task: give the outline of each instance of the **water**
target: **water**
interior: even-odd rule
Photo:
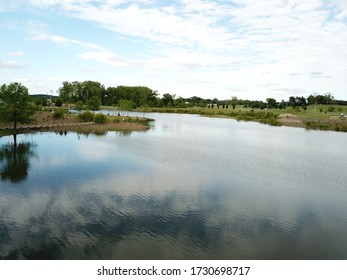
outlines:
[[[17,136],[18,147],[14,157],[13,136],[0,138],[0,259],[347,259],[347,134],[332,132],[308,131],[302,129],[270,126],[227,119],[214,119],[188,115],[146,114],[155,120],[150,131],[125,135],[109,131],[105,136],[45,133]]]

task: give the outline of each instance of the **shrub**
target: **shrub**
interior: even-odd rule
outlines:
[[[55,100],[55,106],[57,107],[61,107],[62,105],[63,104],[61,99],[59,98]]]
[[[91,111],[87,111],[85,112],[84,112],[78,115],[79,120],[84,122],[88,122],[93,121],[94,117],[93,113],[89,112]]]
[[[52,118],[55,119],[60,119],[64,117],[64,110],[60,109],[56,109],[53,113]]]
[[[96,114],[94,117],[94,122],[97,123],[105,123],[107,122],[107,118],[104,114],[98,113],[100,114]]]
[[[334,112],[335,111],[335,107],[333,106],[329,106],[328,108],[328,112]]]

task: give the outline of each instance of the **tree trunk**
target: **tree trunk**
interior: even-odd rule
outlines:
[[[17,121],[15,118],[13,128],[13,133],[16,134],[17,128]]]

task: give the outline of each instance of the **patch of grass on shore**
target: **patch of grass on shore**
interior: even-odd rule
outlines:
[[[95,114],[89,113],[93,116],[92,120],[78,117],[80,115],[72,114],[66,114],[61,118],[56,119],[52,117],[52,113],[41,111],[35,113],[31,124],[19,125],[17,133],[27,133],[51,131],[60,132],[74,131],[80,133],[84,133],[104,134],[108,131],[124,131],[128,132],[135,131],[147,131],[150,127],[149,123],[151,119],[135,117],[129,117],[107,116],[99,114]],[[11,127],[12,124],[8,123],[0,123],[0,136],[11,135],[14,131],[11,129],[6,129],[7,127]]]

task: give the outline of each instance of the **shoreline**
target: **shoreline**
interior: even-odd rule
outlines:
[[[155,113],[188,114],[195,114],[203,117],[220,118],[227,118],[234,119],[238,121],[251,121],[276,126],[282,126],[302,128],[309,130],[335,131],[338,132],[347,132],[347,120],[338,118],[337,116],[327,116],[323,115],[320,117],[304,116],[302,111],[301,116],[288,112],[279,113],[271,110],[230,110],[210,109],[194,107],[192,108],[151,108],[147,111],[141,113]],[[93,133],[99,135],[105,134],[109,131],[116,131],[129,133],[139,131],[147,131],[150,127],[149,122],[154,120],[143,117],[136,117],[108,115],[106,123],[84,122],[80,121],[77,114],[65,114],[63,118],[53,119],[51,112],[43,111],[35,113],[32,123],[27,125],[20,125],[17,129],[17,134],[25,133],[46,132],[72,132],[88,134]],[[0,123],[0,137],[3,136],[13,134],[12,123]],[[115,107],[106,107],[102,106],[101,110],[118,111]]]
[[[157,112],[158,113],[196,114],[204,117],[219,118],[227,118],[234,119],[238,121],[249,121],[276,126],[282,126],[302,128],[309,130],[334,131],[339,132],[347,132],[347,118],[340,118],[336,112],[334,115],[325,113],[320,115],[317,114],[313,115],[312,112],[298,111],[297,113],[293,110],[260,110],[238,109],[234,110],[216,109],[211,109],[194,107],[192,108],[151,108],[147,113]]]
[[[74,132],[84,134],[92,134],[101,135],[105,134],[109,131],[117,131],[125,133],[147,131],[150,127],[149,122],[153,121],[152,119],[136,117],[114,116],[106,116],[107,121],[103,123],[89,122],[83,122],[78,119],[78,115],[74,114],[66,114],[63,118],[57,119],[53,119],[50,112],[37,112],[34,116],[31,124],[22,124],[17,127],[16,134],[34,133],[41,132],[56,132],[61,133]],[[9,123],[0,123],[0,137],[13,134],[13,124]]]

